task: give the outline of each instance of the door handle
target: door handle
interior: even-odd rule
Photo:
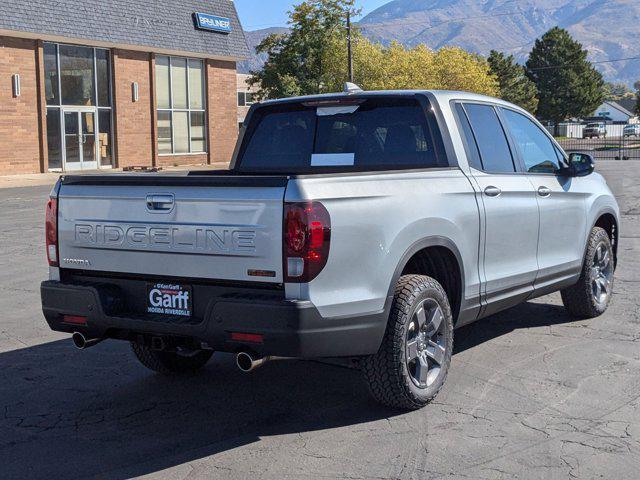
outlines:
[[[155,195],[151,195],[147,195],[146,199],[147,209],[153,212],[168,212],[172,210],[174,206],[174,195],[165,195],[159,194]]]
[[[487,196],[492,197],[496,197],[500,195],[502,190],[494,186],[489,186],[484,189],[484,194]]]
[[[550,196],[552,192],[551,191],[548,187],[544,186],[542,186],[538,188],[538,195],[542,197],[546,197]]]

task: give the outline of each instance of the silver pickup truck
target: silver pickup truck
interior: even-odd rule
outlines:
[[[458,92],[415,91],[357,92],[268,101],[252,106],[229,171],[195,171],[183,174],[64,175],[53,189],[46,213],[46,244],[51,277],[41,285],[43,312],[52,330],[72,333],[76,346],[84,349],[106,338],[129,341],[137,358],[147,367],[163,373],[193,372],[204,365],[215,351],[235,353],[238,366],[246,372],[274,358],[339,358],[356,360],[377,400],[395,408],[416,409],[433,399],[445,381],[453,349],[454,329],[536,297],[560,290],[569,314],[587,319],[604,313],[611,299],[619,236],[619,209],[612,194],[587,154],[566,154],[541,125],[524,110],[498,99]]]

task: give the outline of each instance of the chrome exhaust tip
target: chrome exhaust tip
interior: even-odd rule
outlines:
[[[254,357],[251,353],[245,352],[239,352],[236,356],[236,364],[239,369],[243,372],[248,373],[269,362],[279,360],[286,360],[290,357],[280,357],[272,356],[258,357]]]
[[[265,357],[257,359],[250,354],[246,352],[241,352],[236,355],[236,364],[241,371],[246,373],[250,372],[254,370],[266,362]]]
[[[90,347],[95,345],[99,343],[104,339],[100,338],[95,338],[87,339],[83,333],[79,332],[74,332],[72,336],[72,340],[76,348],[82,350]]]

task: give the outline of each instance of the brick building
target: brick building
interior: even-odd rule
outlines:
[[[249,54],[244,35],[232,0],[158,0],[151,2],[139,0],[25,0],[20,2],[0,0],[0,174],[28,173],[136,166],[158,166],[180,164],[202,164],[230,161],[238,131],[236,62]]]

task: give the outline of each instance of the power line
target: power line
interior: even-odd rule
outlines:
[[[490,18],[504,16],[516,16],[526,14],[526,11],[506,12],[492,14],[460,17],[449,19],[427,27],[423,31],[434,28],[449,23],[487,18]],[[424,20],[408,21],[399,19],[393,22],[377,23],[363,24],[359,21],[357,24],[359,28],[365,28],[378,27],[389,24],[397,24],[401,26],[408,25],[423,24],[427,22]],[[263,24],[245,25],[244,28],[267,27],[277,27],[288,28],[281,23],[273,23],[269,24]],[[536,8],[537,11],[544,11],[557,10],[553,8]],[[501,5],[500,7],[504,7],[507,3],[517,3],[517,0],[509,0]]]
[[[597,61],[591,61],[588,63],[594,64],[615,63],[613,62],[627,61],[640,60],[640,56],[635,56],[633,57],[621,58],[617,59],[613,59]],[[528,69],[533,71],[553,69],[570,68],[575,64],[568,63],[568,64],[557,65],[553,65]]]

